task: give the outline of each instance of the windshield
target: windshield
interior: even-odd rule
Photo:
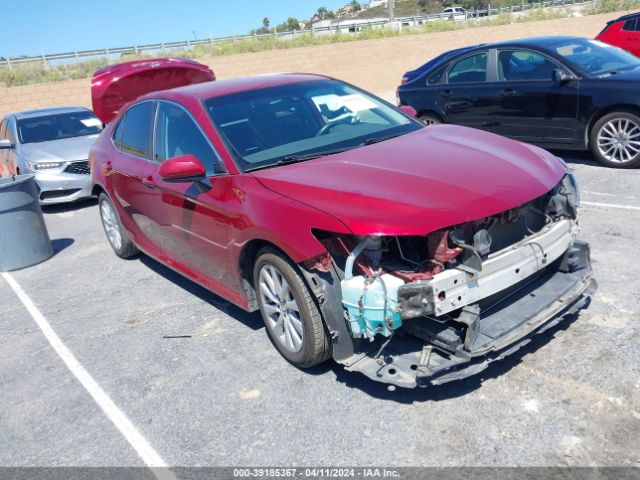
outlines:
[[[209,99],[204,103],[213,121],[233,151],[241,169],[247,171],[276,165],[291,161],[301,161],[354,148],[420,129],[421,125],[400,112],[368,94],[339,82],[331,80],[317,80],[248,91]]]
[[[65,113],[21,119],[17,121],[17,127],[18,133],[21,143],[32,143],[58,140],[73,137],[96,134],[100,133],[102,129],[102,124],[91,111],[79,111],[77,112]]]
[[[630,69],[640,66],[640,59],[619,48],[595,40],[581,39],[572,39],[551,45],[550,48],[566,60],[570,64],[582,71],[592,75],[596,75]]]

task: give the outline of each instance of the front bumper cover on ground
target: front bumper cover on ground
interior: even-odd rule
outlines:
[[[440,384],[474,375],[484,370],[493,362],[512,354],[531,341],[531,337],[548,329],[569,318],[587,305],[596,288],[590,265],[588,244],[576,241],[562,257],[547,268],[514,289],[503,301],[480,312],[476,333],[472,343],[465,347],[451,348],[421,339],[414,335],[397,333],[387,344],[380,355],[376,356],[379,349],[377,345],[358,359],[345,366],[347,370],[360,372],[374,380],[407,388]],[[407,322],[419,322],[423,319],[414,319]]]

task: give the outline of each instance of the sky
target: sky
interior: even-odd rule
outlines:
[[[262,18],[269,18],[272,25],[284,22],[289,16],[308,20],[319,7],[335,9],[349,2],[345,0],[149,0],[108,0],[104,1],[78,0],[0,0],[2,23],[0,30],[0,57],[62,53],[73,51],[110,48],[178,41],[196,38],[204,38],[246,34],[250,29],[262,27]]]

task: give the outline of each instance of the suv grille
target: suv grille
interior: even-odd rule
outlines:
[[[90,172],[87,159],[82,161],[78,161],[70,163],[65,169],[64,172],[73,174],[88,175]]]

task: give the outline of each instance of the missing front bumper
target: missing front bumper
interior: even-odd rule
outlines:
[[[588,305],[590,297],[596,288],[589,262],[589,249],[586,243],[576,242],[555,262],[503,295],[501,300],[483,304],[479,316],[472,342],[464,343],[465,329],[457,321],[455,329],[446,323],[435,325],[425,318],[417,318],[407,321],[403,333],[398,332],[389,342],[381,355],[375,357],[378,347],[356,360],[352,358],[346,368],[351,371],[358,371],[377,381],[408,388],[440,384],[474,375],[486,369],[490,363],[510,355],[531,341],[532,336],[560,323]],[[460,335],[456,338],[456,327],[460,330]]]

